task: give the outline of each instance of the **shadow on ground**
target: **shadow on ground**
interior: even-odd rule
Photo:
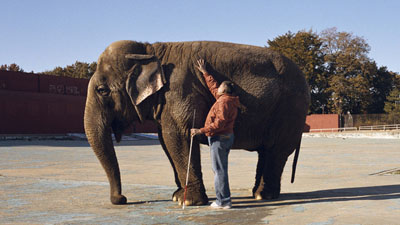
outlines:
[[[236,203],[235,208],[252,208],[256,207],[277,206],[291,205],[312,203],[335,202],[351,201],[372,200],[381,200],[396,199],[400,198],[400,185],[386,185],[384,186],[358,187],[352,188],[348,188],[334,189],[324,190],[309,192],[295,193],[281,194],[280,198],[276,200],[270,201],[264,200],[261,205],[259,201],[255,201],[252,197],[236,197],[232,199]]]

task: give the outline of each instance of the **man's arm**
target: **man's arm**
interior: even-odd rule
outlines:
[[[218,86],[219,88],[219,86],[217,81],[207,72],[204,60],[202,59],[198,59],[200,60],[197,60],[198,65],[196,66],[200,71],[202,73],[208,87],[210,91],[217,100]],[[208,131],[220,129],[221,125],[225,123],[225,118],[221,118],[223,119],[221,121],[218,117],[217,120],[211,125],[211,129],[210,127],[206,128],[201,128],[204,130],[193,128],[191,130],[191,135],[193,136],[204,133]]]
[[[210,91],[213,95],[216,99],[217,98],[218,86],[219,88],[218,82],[208,73],[206,69],[204,60],[202,59],[198,59],[200,60],[197,60],[198,65],[197,67],[202,73],[205,80]]]
[[[229,117],[229,104],[217,103],[216,108],[216,116],[213,122],[206,127],[200,128],[200,132],[203,133],[208,133],[210,132],[215,133],[224,129],[225,129],[226,124]]]

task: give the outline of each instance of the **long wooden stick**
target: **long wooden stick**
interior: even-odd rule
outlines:
[[[190,165],[191,157],[193,142],[193,138],[195,137],[190,134],[191,136],[190,148],[188,162],[187,170],[186,181],[184,193],[183,207],[181,208],[185,209],[185,204],[187,192],[187,188],[188,184],[189,176]],[[194,114],[193,119],[192,128],[194,128],[195,122],[196,109],[195,111],[194,109]]]

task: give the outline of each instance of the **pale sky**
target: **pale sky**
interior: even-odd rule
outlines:
[[[290,31],[294,33],[301,30],[320,32],[325,29],[335,27],[340,31],[350,32],[365,39],[371,48],[369,56],[381,66],[387,66],[390,71],[400,72],[400,0],[346,0],[324,1],[310,0],[294,1],[280,0],[276,1],[262,0],[233,0],[229,1],[207,0],[200,1],[190,0],[185,1],[117,0],[110,1],[100,0],[0,0],[0,64],[18,63],[27,73],[31,71],[40,72],[72,64],[76,61],[92,62],[96,61],[101,52],[111,43],[118,40],[133,40],[152,43],[157,42],[206,40],[223,41],[261,46],[267,45],[267,40],[271,40]]]

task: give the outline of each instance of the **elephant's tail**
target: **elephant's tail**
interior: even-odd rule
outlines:
[[[301,139],[300,140],[297,147],[296,146],[295,155],[293,161],[292,170],[291,183],[294,183],[295,177],[296,168],[299,154],[300,151]]]

